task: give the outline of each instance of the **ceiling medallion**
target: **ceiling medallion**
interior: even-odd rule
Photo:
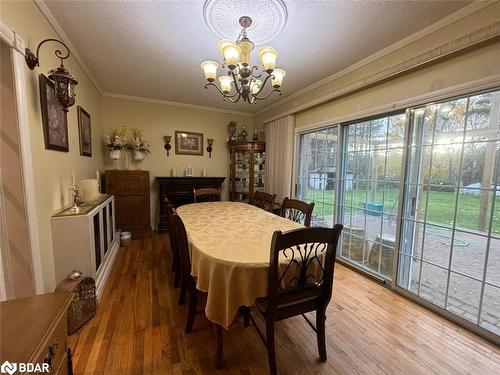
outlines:
[[[276,68],[276,59],[279,53],[273,48],[269,46],[260,47],[258,54],[260,60],[261,66],[250,65],[251,53],[255,45],[247,36],[247,29],[250,29],[253,23],[252,17],[247,16],[243,16],[238,19],[241,29],[238,37],[235,42],[228,39],[223,39],[218,43],[218,47],[223,59],[222,68],[227,69],[227,75],[223,75],[218,78],[220,84],[220,88],[214,82],[217,77],[217,71],[219,64],[214,61],[205,61],[201,63],[201,67],[208,82],[205,86],[206,90],[210,85],[216,88],[222,95],[224,100],[228,99],[232,102],[237,102],[241,99],[251,104],[267,98],[274,92],[281,94],[280,88],[286,73],[283,69]],[[269,80],[271,80],[272,90],[265,95],[260,95]]]
[[[282,0],[206,0],[204,7],[204,14],[205,22],[213,32],[221,38],[234,40],[240,32],[241,28],[239,20],[242,16],[249,16],[253,21],[252,25],[246,29],[251,32],[254,43],[258,44],[266,42],[272,39],[282,31],[287,21],[287,8]]]

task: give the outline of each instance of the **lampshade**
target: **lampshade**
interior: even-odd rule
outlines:
[[[276,64],[276,59],[279,53],[276,50],[269,46],[264,46],[266,47],[262,47],[259,51],[259,56],[261,63],[265,70],[269,72],[273,70],[275,68]]]
[[[225,62],[229,69],[235,69],[235,68],[240,61],[241,52],[241,48],[237,45],[234,43],[230,43],[232,44],[227,44],[223,46],[222,51]]]
[[[250,62],[250,54],[251,52],[254,48],[254,44],[247,38],[245,38],[237,44],[241,47],[241,63],[244,64],[249,64]]]
[[[227,76],[223,76],[219,77],[220,87],[221,85],[221,91],[224,93],[229,93],[231,90],[231,85],[232,79],[231,77],[226,75]]]
[[[219,65],[217,62],[213,61],[205,61],[201,63],[201,68],[203,69],[205,77],[209,82],[213,82],[214,81],[216,77],[217,69]]]
[[[219,51],[222,57],[224,58],[223,49],[225,46],[234,44],[234,42],[230,40],[226,39],[224,39],[219,41],[217,46],[218,46]]]
[[[254,79],[250,85],[250,89],[252,93],[252,94],[256,94],[259,91],[262,84],[262,81],[257,79],[255,81]]]
[[[282,69],[274,69],[272,73],[272,76],[273,74],[274,78],[272,78],[272,84],[274,88],[278,88],[282,85],[283,79],[286,74],[286,72]]]

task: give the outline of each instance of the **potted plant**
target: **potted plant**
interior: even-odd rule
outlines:
[[[146,154],[150,153],[150,147],[148,143],[142,138],[142,130],[137,128],[138,129],[134,129],[133,133],[133,137],[130,143],[130,147],[134,152],[134,159],[138,161],[144,160],[143,159],[145,155]]]
[[[106,146],[110,151],[110,158],[116,160],[121,159],[121,150],[127,147],[126,134],[126,130],[125,126],[120,128],[114,128],[112,135],[105,135],[105,142]]]

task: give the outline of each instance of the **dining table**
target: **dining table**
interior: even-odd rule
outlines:
[[[228,329],[235,319],[239,308],[252,306],[258,297],[267,297],[269,266],[272,236],[276,230],[286,231],[305,227],[303,225],[243,202],[233,202],[219,201],[189,204],[177,208],[177,213],[184,223],[188,237],[191,259],[191,272],[196,281],[196,289],[207,293],[205,316],[214,324],[216,336],[216,347],[215,366],[220,367],[223,362],[223,331]]]

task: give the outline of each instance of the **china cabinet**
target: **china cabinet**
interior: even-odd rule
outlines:
[[[227,143],[230,150],[230,174],[229,195],[230,201],[248,201],[256,191],[265,191],[264,181],[265,167],[265,142],[252,141],[246,142]]]

